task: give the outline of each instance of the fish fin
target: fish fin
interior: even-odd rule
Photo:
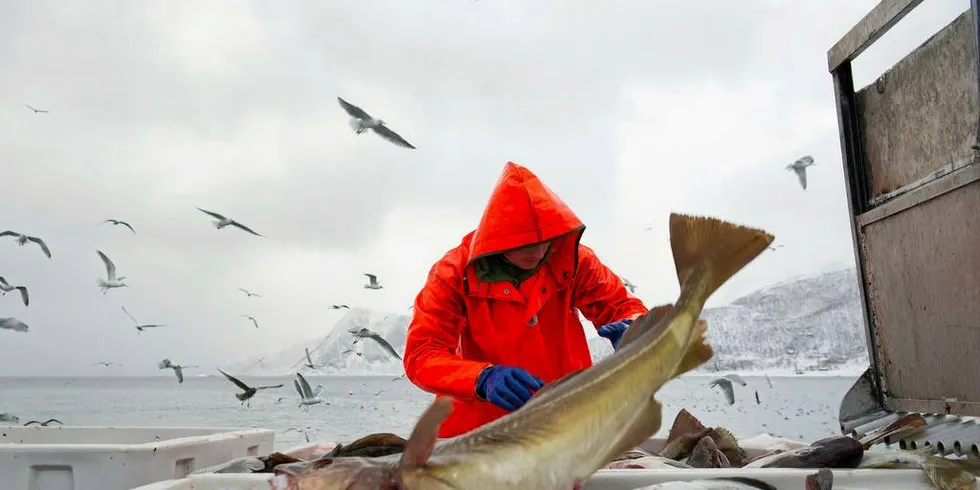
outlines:
[[[532,401],[537,399],[542,393],[546,393],[555,387],[564,382],[570,379],[576,375],[584,371],[584,369],[579,369],[559,378],[544,386],[533,394],[532,396],[525,405],[525,406]]]
[[[672,308],[673,304],[667,304],[656,306],[640,317],[634,320],[631,326],[627,329],[619,343],[616,350],[620,350],[626,345],[632,342],[647,330],[653,327],[663,320]],[[641,322],[640,318],[649,317]]]
[[[669,431],[665,444],[670,444],[681,436],[705,430],[705,426],[694,416],[687,410],[682,408],[678,413]]]
[[[441,424],[449,415],[452,410],[452,397],[437,397],[433,402],[421,415],[405,445],[401,460],[401,466],[418,467],[424,465],[431,456],[438,438],[438,430]]]
[[[734,435],[725,428],[717,427],[712,429],[710,436],[719,449],[733,466],[741,466],[746,457],[746,453],[739,445]]]
[[[650,404],[647,405],[640,415],[630,426],[629,430],[624,432],[624,436],[610,454],[612,455],[609,460],[604,462],[603,466],[607,465],[626,452],[641,444],[645,439],[636,440],[637,438],[631,434],[655,434],[660,428],[662,424],[662,406],[656,399],[651,399]]]
[[[805,476],[805,490],[832,490],[833,484],[833,472],[827,468],[821,468],[816,473]]]
[[[937,488],[954,490],[967,489],[973,489],[973,484],[976,480],[976,476],[959,465],[955,462],[942,457],[934,456],[926,456],[922,465],[923,470],[928,478]]]
[[[713,348],[705,342],[704,334],[707,328],[706,322],[700,319],[694,330],[691,344],[688,351],[682,360],[674,376],[676,377],[686,373],[700,366],[712,358],[713,354]]]
[[[882,428],[867,434],[859,440],[865,450],[889,437],[899,434],[908,435],[918,430],[924,430],[927,424],[927,422],[921,414],[915,413],[910,413],[901,417],[890,424]]]
[[[671,213],[669,221],[671,246],[677,275],[682,291],[682,299],[695,300],[700,306],[723,284],[763,252],[773,240],[774,236],[762,230],[739,225],[714,218]],[[695,279],[693,284],[703,281],[703,287],[684,287],[693,274],[704,276]],[[694,294],[695,298],[684,298],[685,288],[689,294]]]

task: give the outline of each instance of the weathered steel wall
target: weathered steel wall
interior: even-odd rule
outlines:
[[[856,101],[859,123],[870,173],[870,195],[875,198],[927,176],[939,168],[972,155],[971,147],[976,141],[978,113],[977,72],[972,20],[968,10],[898,63],[875,82],[856,92]]]
[[[980,179],[863,227],[862,240],[866,253],[867,289],[876,326],[876,339],[888,398],[919,400],[943,400],[949,397],[971,402],[980,402]]]

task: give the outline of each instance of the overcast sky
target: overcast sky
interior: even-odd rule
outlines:
[[[0,275],[31,290],[31,305],[24,307],[15,293],[0,297],[0,316],[16,316],[31,325],[28,335],[0,330],[0,375],[157,374],[155,363],[164,357],[205,368],[326,333],[345,312],[326,309],[333,302],[407,313],[432,263],[475,226],[505,161],[513,160],[535,171],[588,224],[584,239],[607,264],[639,286],[637,294],[651,305],[674,300],[678,289],[667,240],[669,212],[701,213],[768,229],[785,248],[762,255],[714,296],[717,305],[773,282],[853,265],[833,93],[825,53],[876,0],[634,1],[485,0],[340,2],[0,0],[0,227],[42,237],[52,249],[50,261],[34,245],[0,239]],[[854,63],[858,87],[865,85],[969,6],[968,0],[927,1]],[[401,149],[372,134],[354,135],[337,95],[380,117],[419,149]],[[131,286],[102,295],[95,282],[105,272],[95,250],[106,252]],[[261,239],[231,227],[218,231],[195,206],[223,213],[267,236]],[[806,192],[784,166],[807,153],[815,158]],[[137,334],[121,305],[143,323],[167,323],[168,327]],[[363,272],[378,273],[385,290],[365,290]],[[99,223],[107,218],[128,220],[138,232]],[[102,359],[122,363],[122,368],[91,367]],[[255,315],[261,328],[255,329],[243,314]],[[247,299],[238,286],[263,295]],[[34,115],[25,104],[51,111]]]

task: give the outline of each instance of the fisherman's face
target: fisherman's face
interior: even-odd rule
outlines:
[[[504,253],[505,259],[513,265],[526,270],[532,269],[538,265],[547,253],[550,246],[550,241],[545,243],[535,244],[515,250]]]

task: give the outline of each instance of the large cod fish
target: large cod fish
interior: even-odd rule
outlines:
[[[762,230],[745,227],[711,218],[672,214],[669,219],[671,247],[681,292],[672,308],[657,308],[636,319],[616,351],[590,368],[569,375],[541,388],[525,406],[477,429],[453,438],[437,441],[437,429],[451,411],[451,399],[439,396],[421,415],[401,454],[372,458],[322,458],[314,461],[276,466],[271,486],[277,490],[478,490],[486,489],[541,490],[577,490],[594,472],[655,434],[661,426],[661,406],[653,396],[671,379],[693,369],[710,359],[714,352],[704,340],[706,325],[698,319],[704,305],[712,293],[762,252],[773,240],[773,236]]]

